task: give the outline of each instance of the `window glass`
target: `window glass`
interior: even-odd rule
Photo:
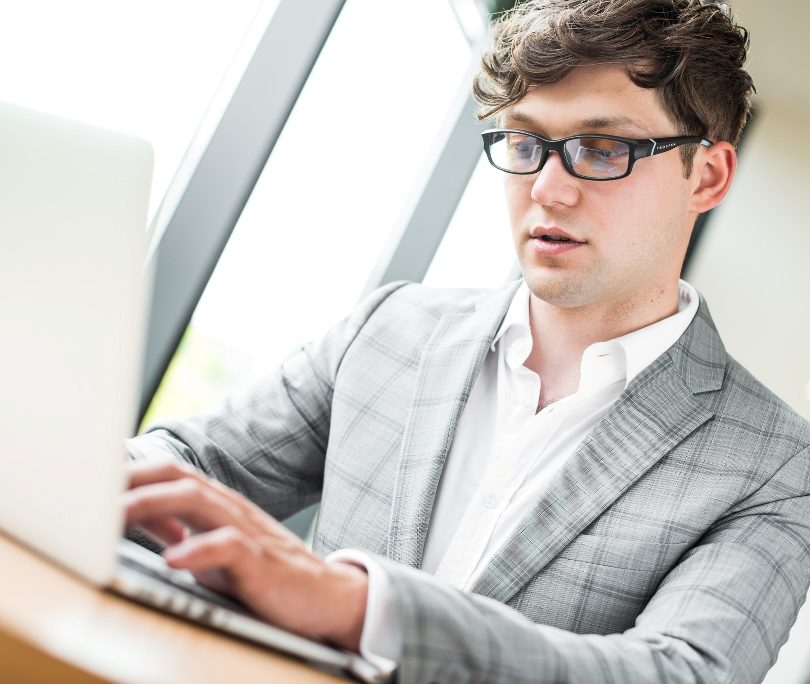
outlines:
[[[107,0],[38,0],[34,2],[0,2],[0,99],[24,106],[145,138],[155,148],[155,168],[150,211],[152,216],[174,174],[254,18],[267,21],[279,0],[232,0],[226,3],[194,0],[141,0],[137,2],[111,2]]]
[[[503,173],[493,168],[483,153],[424,279],[425,283],[432,286],[465,287],[500,287],[513,275],[517,276],[515,255],[512,244],[509,219],[503,192]]]
[[[147,424],[157,416],[181,416],[207,408],[226,392],[269,366],[275,366],[305,341],[313,339],[354,307],[425,163],[437,143],[437,136],[472,58],[470,47],[448,2],[415,0],[405,3],[381,3],[377,0],[347,0],[203,295],[181,345],[143,423]]]

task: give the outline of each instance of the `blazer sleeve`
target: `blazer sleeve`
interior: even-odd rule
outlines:
[[[463,592],[417,570],[380,559],[396,598],[402,630],[402,656],[398,680],[403,684],[419,682],[532,682],[536,684],[669,683],[759,683],[775,660],[807,592],[810,579],[810,451],[806,448],[789,460],[763,486],[717,521],[664,579],[631,630],[619,634],[583,635],[533,623],[511,607],[482,596]]]
[[[215,411],[182,420],[167,420],[154,425],[144,434],[127,441],[128,452],[135,459],[175,457],[198,468],[246,496],[275,517],[283,519],[320,499],[335,380],[344,354],[368,319],[392,293],[406,283],[396,282],[380,288],[369,295],[350,316],[329,330],[321,340],[306,345],[274,372],[230,396]]]

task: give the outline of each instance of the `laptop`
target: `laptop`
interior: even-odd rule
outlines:
[[[150,146],[144,141],[0,102],[0,379],[0,529],[91,583],[188,619],[296,656],[333,671],[341,671],[369,683],[385,679],[374,666],[357,655],[330,648],[275,627],[255,617],[245,607],[198,584],[190,573],[169,569],[160,556],[122,538],[124,524],[121,497],[126,481],[124,440],[135,423],[149,285],[145,270],[147,248],[146,217],[153,159]]]

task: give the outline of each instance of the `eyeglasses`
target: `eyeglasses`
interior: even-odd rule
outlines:
[[[636,160],[665,152],[687,144],[698,144],[709,148],[713,143],[699,136],[683,136],[641,139],[632,139],[609,135],[579,135],[553,140],[526,131],[509,129],[492,129],[482,133],[485,151],[492,166],[508,173],[529,175],[536,173],[544,166],[550,151],[557,151],[567,171],[575,177],[595,181],[617,180],[629,175]]]

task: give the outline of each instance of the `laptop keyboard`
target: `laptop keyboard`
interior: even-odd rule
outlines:
[[[171,587],[182,591],[196,598],[245,615],[252,615],[241,603],[207,588],[200,584],[190,572],[169,567],[165,562],[162,557],[126,539],[122,539],[119,543],[118,550],[118,563],[123,568],[151,578]],[[166,594],[166,603],[177,603],[178,597]],[[161,598],[154,595],[153,599]]]
[[[260,620],[239,602],[210,590],[198,583],[190,572],[170,568],[160,556],[127,539],[121,539],[118,546],[118,570],[111,585],[112,589],[132,599],[161,609],[187,619],[278,650],[303,658],[330,673],[344,675],[348,672],[361,681],[375,684],[387,681],[388,676],[360,657],[345,653],[280,629]]]

